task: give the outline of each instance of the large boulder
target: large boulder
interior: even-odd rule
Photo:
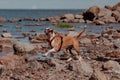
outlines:
[[[35,47],[31,44],[27,43],[22,43],[24,42],[15,41],[17,42],[13,42],[13,44],[14,54],[18,55],[31,54],[29,53],[33,54],[34,52]]]
[[[85,20],[92,20],[90,21],[94,20],[94,17],[95,19],[100,11],[100,8],[97,6],[93,6],[91,7],[85,12],[83,14]]]
[[[115,17],[116,21],[119,22],[120,18],[120,12],[116,10],[112,12],[112,16]]]
[[[120,74],[120,64],[118,62],[110,60],[110,61],[105,62],[103,65],[103,69],[106,70],[114,72]]]
[[[65,14],[61,16],[61,19],[65,20],[63,21],[66,22],[73,22],[74,18],[75,18],[73,14]]]
[[[115,17],[109,16],[103,16],[105,17],[101,17],[97,20],[100,21],[101,21],[105,23],[112,23],[116,22]]]
[[[107,16],[111,16],[112,15],[112,11],[108,9],[104,8],[99,10],[101,11],[98,13],[98,18],[101,17]]]
[[[120,2],[118,3],[117,4],[113,6],[113,10],[116,10],[120,8]]]

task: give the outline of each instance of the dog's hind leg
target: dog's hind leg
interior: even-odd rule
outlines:
[[[81,62],[82,58],[80,53],[79,42],[74,42],[73,47],[77,53],[78,54],[75,54],[73,58],[76,59],[80,60]]]

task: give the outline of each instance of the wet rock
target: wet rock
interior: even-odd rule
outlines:
[[[21,26],[15,26],[16,29],[21,29]]]
[[[12,35],[9,33],[3,33],[1,36],[4,38],[12,38]]]
[[[48,19],[44,18],[39,18],[39,21],[46,21]]]
[[[6,22],[6,19],[4,18],[0,18],[0,22]]]
[[[34,24],[27,24],[23,26],[41,26],[41,24],[36,23]]]
[[[103,65],[103,69],[106,70],[114,72],[120,74],[120,66],[118,62],[110,60],[110,61],[105,62]]]
[[[30,32],[37,32],[35,30],[31,30]]]
[[[33,19],[31,18],[24,18],[23,21],[33,21]]]
[[[17,41],[13,43],[14,54],[19,55],[30,54],[30,53],[34,54],[34,49],[35,49],[33,45],[28,43],[25,43]]]
[[[21,22],[21,19],[14,18],[8,21],[11,23],[18,22]]]
[[[30,33],[28,32],[24,32],[23,35],[25,37],[29,37],[30,35]]]
[[[6,28],[4,29],[3,30],[2,32],[8,32]]]

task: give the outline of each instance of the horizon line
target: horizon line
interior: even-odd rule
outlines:
[[[55,8],[57,9],[53,8],[39,8],[35,9],[29,8],[0,8],[1,11],[2,9],[6,10],[4,9],[9,10],[18,10],[16,9],[23,10],[78,10],[82,9],[83,10],[88,8],[77,8],[79,9],[75,8],[57,8],[59,9]]]

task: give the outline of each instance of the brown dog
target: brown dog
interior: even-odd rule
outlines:
[[[45,29],[45,33],[48,37],[48,41],[50,45],[52,48],[53,49],[51,49],[47,52],[43,55],[45,56],[49,55],[48,54],[57,52],[61,50],[62,49],[68,49],[70,53],[74,59],[79,59],[75,56],[80,55],[79,44],[78,39],[79,41],[80,36],[85,32],[86,32],[86,27],[84,27],[84,28],[78,35],[73,37],[67,36],[62,36],[54,30],[49,28],[47,28]],[[72,55],[71,48],[72,48],[78,53],[74,55],[73,53]]]

